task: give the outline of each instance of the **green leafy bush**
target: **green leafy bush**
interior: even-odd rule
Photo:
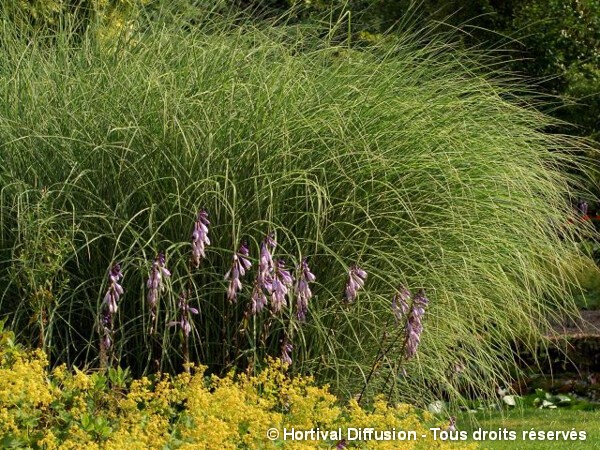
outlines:
[[[572,104],[561,111],[561,117],[583,127],[578,133],[589,135],[597,139],[600,126],[597,119],[600,112],[600,2],[596,0],[569,1],[563,0],[542,1],[532,0],[517,6],[511,28],[519,33],[527,58],[518,63],[520,68],[544,80],[544,84],[556,94],[562,94],[572,98],[578,104]]]

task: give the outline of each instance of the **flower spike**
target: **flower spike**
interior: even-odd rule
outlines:
[[[271,293],[271,306],[273,313],[278,313],[283,307],[287,305],[286,297],[293,284],[293,279],[289,271],[285,269],[285,264],[283,259],[280,259],[274,262],[274,270]]]
[[[311,272],[306,259],[306,258],[300,263],[299,270],[300,274],[298,278],[295,291],[297,300],[296,303],[297,308],[296,311],[296,316],[298,320],[302,322],[306,320],[306,314],[308,310],[308,302],[312,297],[312,293],[308,284],[316,280],[315,275]]]
[[[150,275],[147,281],[147,288],[149,289],[147,298],[151,319],[153,326],[151,327],[150,334],[156,331],[155,327],[156,323],[156,312],[159,294],[165,290],[163,279],[171,276],[170,271],[165,267],[166,261],[164,253],[159,252],[153,262]]]
[[[194,267],[199,267],[201,258],[205,258],[205,246],[210,245],[210,240],[208,236],[208,227],[210,223],[208,219],[208,213],[203,209],[199,211],[192,235],[192,259]]]
[[[348,272],[348,279],[345,288],[344,297],[345,303],[353,303],[357,296],[358,292],[364,285],[365,281],[367,277],[367,273],[357,265],[353,265]]]
[[[429,302],[423,289],[420,289],[416,295],[414,296],[411,310],[407,320],[406,329],[405,354],[406,359],[410,359],[416,354],[420,341],[421,335],[423,331],[422,321],[425,311],[425,309]]]
[[[182,292],[179,297],[178,307],[179,309],[179,321],[173,321],[168,323],[167,326],[180,326],[186,338],[188,337],[191,331],[190,314],[197,314],[200,312],[195,308],[189,306],[188,301],[186,295]]]
[[[225,279],[230,281],[227,291],[227,298],[231,303],[235,303],[237,300],[237,293],[242,290],[242,284],[240,279],[252,265],[248,258],[249,254],[249,250],[246,243],[242,242],[237,252],[233,255],[232,266],[225,276]]]

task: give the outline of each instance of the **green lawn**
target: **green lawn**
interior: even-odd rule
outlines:
[[[600,410],[586,411],[563,409],[526,409],[503,412],[491,413],[464,414],[458,419],[459,428],[468,432],[470,437],[480,426],[482,430],[493,430],[504,429],[516,431],[516,440],[512,441],[503,440],[491,441],[481,441],[481,449],[508,449],[512,450],[547,449],[575,450],[582,449],[600,449]],[[533,429],[539,431],[561,430],[569,432],[573,429],[586,432],[586,440],[570,441],[557,440],[551,441],[547,440],[539,441],[523,440],[523,431],[529,431]]]

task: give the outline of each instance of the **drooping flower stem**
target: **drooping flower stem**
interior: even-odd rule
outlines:
[[[187,282],[187,290],[186,305],[190,298],[193,289],[192,273],[199,268],[201,263],[206,257],[206,246],[210,245],[209,232],[210,221],[208,219],[208,212],[204,209],[200,209],[197,214],[191,237],[191,254],[189,260],[189,274]],[[184,370],[189,373],[190,369],[189,346],[189,331],[186,335],[184,331],[184,337],[182,343],[182,352],[184,360]],[[188,311],[194,314],[199,314],[200,310],[195,308],[188,308]],[[182,311],[181,295],[185,295],[183,292],[180,296],[180,301],[179,305],[180,313],[183,316],[184,311]],[[185,331],[182,324],[182,330]]]
[[[100,342],[100,357],[101,367],[108,369],[112,364],[114,354],[113,350],[114,346],[114,321],[118,308],[118,301],[124,290],[118,281],[123,277],[119,263],[112,265],[109,275],[109,285],[101,307],[100,328],[102,336]]]
[[[382,336],[380,340],[380,344],[375,358],[372,364],[369,372],[367,376],[363,385],[362,389],[357,398],[357,404],[361,405],[360,404],[363,398],[367,388],[377,368],[379,367],[380,363],[387,353],[387,352],[384,348],[388,338],[388,334],[387,330],[390,322],[390,318],[388,317]]]
[[[348,271],[348,277],[347,282],[345,286],[343,297],[343,301],[347,304],[353,303],[356,299],[359,290],[363,288],[367,277],[367,272],[361,268],[357,265],[353,265]]]
[[[168,326],[178,326],[181,328],[182,338],[182,344],[183,366],[185,371],[189,373],[190,369],[189,364],[190,360],[189,355],[189,335],[192,329],[190,314],[198,314],[199,312],[196,308],[190,307],[188,303],[188,296],[183,292],[181,292],[179,298],[178,306],[179,312],[179,320],[170,322],[169,321]]]
[[[242,242],[237,252],[233,255],[231,268],[230,269],[225,276],[225,280],[230,280],[227,291],[227,299],[232,303],[236,303],[238,292],[242,290],[242,285],[240,278],[244,276],[246,272],[252,265],[248,258],[249,254],[249,249],[246,242]]]
[[[148,294],[147,298],[150,315],[150,321],[149,336],[151,344],[151,360],[156,372],[160,372],[161,364],[162,348],[158,333],[158,305],[160,294],[165,290],[164,279],[171,276],[170,271],[165,267],[166,261],[165,255],[159,251],[152,265],[151,271],[147,282]]]
[[[404,355],[406,350],[407,341],[405,338],[398,353],[400,355],[399,359],[394,360],[394,364],[393,369],[389,372],[385,382],[384,386],[389,384],[389,389],[387,398],[390,402],[394,392],[397,385],[397,376],[394,376],[398,373],[398,369],[401,368],[404,373],[406,373],[404,368],[402,366],[405,361]],[[402,336],[405,332],[403,329],[397,336]]]
[[[310,270],[306,258],[304,258],[297,269],[298,275],[296,281],[295,293],[296,295],[296,317],[298,321],[302,322],[306,321],[306,315],[308,311],[308,305],[309,301],[312,297],[312,292],[309,285],[310,283],[315,281],[316,279],[315,275]]]
[[[423,289],[420,289],[414,297],[411,307],[410,312],[407,316],[405,327],[406,333],[406,339],[404,351],[404,355],[407,360],[411,358],[416,354],[420,341],[421,335],[423,331],[422,320],[427,306],[429,302]]]
[[[413,296],[410,308],[408,308],[408,304],[405,300],[404,307],[406,308],[404,312],[405,322],[400,335],[404,335],[404,341],[399,353],[400,357],[397,362],[397,366],[401,367],[403,363],[414,357],[416,354],[420,343],[421,335],[423,331],[422,319],[429,301],[425,294],[424,289],[419,289],[417,293]],[[388,398],[391,398],[395,384],[394,382],[390,387]]]
[[[260,245],[258,267],[250,298],[250,303],[247,308],[244,318],[247,328],[251,319],[252,323],[252,329],[248,336],[249,345],[252,349],[252,360],[249,364],[248,371],[252,372],[258,365],[260,358],[258,351],[260,341],[262,349],[266,344],[266,336],[271,320],[263,324],[263,329],[259,336],[259,319],[258,315],[264,310],[268,303],[268,298],[273,294],[273,275],[274,269],[273,252],[277,245],[274,233],[270,232],[265,237]]]
[[[200,265],[201,259],[206,257],[205,251],[205,247],[210,244],[210,240],[208,236],[209,231],[208,227],[210,224],[207,211],[203,209],[198,212],[197,220],[196,220],[192,234],[192,248],[191,263],[193,267],[198,268]]]
[[[420,337],[423,330],[421,320],[424,314],[425,309],[429,302],[422,288],[413,296],[411,304],[408,303],[411,296],[410,292],[402,285],[392,299],[392,311],[398,330],[394,338],[384,350],[384,348],[389,336],[388,331],[390,316],[388,316],[378,352],[375,358],[357,401],[359,404],[362,399],[370,381],[377,368],[380,367],[382,361],[397,345],[400,339],[403,339],[399,354],[399,360],[395,360],[394,367],[401,367],[403,363],[415,356],[420,341]],[[388,398],[391,399],[395,383],[390,386]],[[401,320],[405,320],[403,326],[399,327]]]

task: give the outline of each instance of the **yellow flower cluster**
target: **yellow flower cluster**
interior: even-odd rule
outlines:
[[[0,436],[13,436],[17,439],[24,437],[28,433],[30,428],[35,428],[47,410],[53,398],[51,391],[46,379],[45,367],[47,363],[45,357],[42,352],[38,351],[29,354],[13,351],[11,352],[0,352]]]
[[[254,376],[205,377],[205,367],[192,367],[191,374],[184,373],[175,377],[160,376],[152,380],[146,378],[120,383],[107,372],[85,373],[77,370],[73,374],[62,365],[48,373],[46,357],[40,352],[27,352],[13,345],[4,345],[0,338],[0,441],[10,446],[52,449],[160,449],[164,448],[199,449],[335,448],[341,438],[284,439],[283,430],[345,430],[349,427],[382,430],[415,430],[419,437],[427,431],[422,421],[433,421],[408,405],[390,406],[380,398],[367,410],[353,401],[343,406],[326,386],[318,387],[310,377],[289,377],[285,366],[277,361],[271,361],[267,369]],[[349,448],[405,449],[432,448],[445,449],[474,448],[471,444],[459,446],[448,443],[422,439],[415,441],[379,441],[362,439],[346,443]],[[281,435],[277,438],[267,433],[273,428]]]

